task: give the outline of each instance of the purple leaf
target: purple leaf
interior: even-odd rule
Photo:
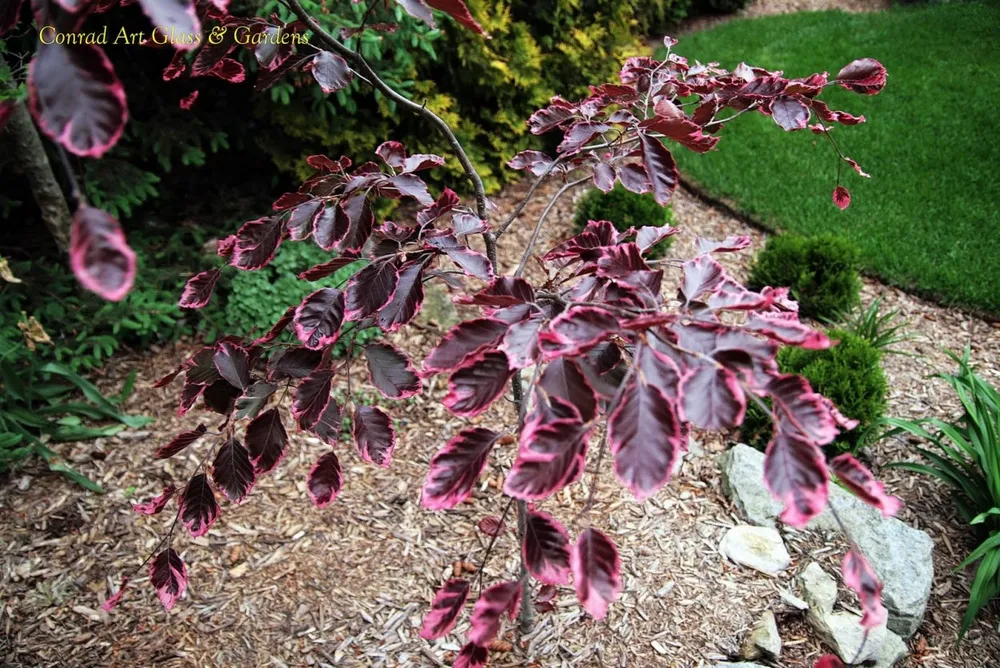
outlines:
[[[235,406],[237,410],[236,419],[255,418],[267,403],[269,399],[277,389],[277,385],[265,382],[256,382],[245,391],[243,395],[236,399]]]
[[[832,459],[829,463],[830,469],[847,488],[864,502],[880,510],[884,517],[890,517],[896,515],[903,503],[896,497],[887,494],[882,483],[875,479],[871,472],[848,452]]]
[[[351,321],[359,320],[372,315],[382,308],[392,299],[398,280],[398,269],[394,261],[376,261],[367,265],[352,277],[348,283],[345,292],[345,306],[344,319]]]
[[[131,288],[136,274],[136,255],[129,246],[117,221],[102,210],[81,204],[74,215],[70,232],[70,265],[77,279],[83,287],[110,301],[121,301]]]
[[[178,304],[181,308],[195,309],[204,307],[209,301],[212,295],[217,281],[221,273],[221,269],[214,269],[199,273],[190,278],[185,285],[183,292]]]
[[[332,384],[333,372],[329,369],[318,369],[300,382],[293,394],[292,414],[302,429],[309,429],[313,427],[323,414],[330,399],[330,392]]]
[[[468,637],[471,642],[480,647],[485,647],[496,637],[499,631],[502,617],[506,613],[512,621],[515,618],[522,594],[522,586],[520,581],[509,581],[493,585],[482,591],[473,609],[471,617],[471,627],[468,632]]]
[[[377,321],[380,328],[386,332],[394,332],[404,325],[410,322],[420,309],[424,298],[422,275],[424,263],[420,261],[410,261],[400,267],[395,290],[389,302],[378,312]]]
[[[618,319],[605,309],[588,306],[576,306],[570,308],[552,320],[547,328],[542,331],[539,338],[541,349],[549,356],[575,356],[583,353],[615,333],[619,327]]]
[[[312,219],[312,235],[315,242],[321,249],[330,251],[342,240],[349,231],[350,223],[346,213],[342,212],[343,199],[336,204],[322,208]]]
[[[799,96],[779,96],[771,101],[770,106],[772,117],[778,126],[787,131],[801,130],[807,127],[810,116],[810,110]]]
[[[780,520],[797,528],[801,528],[824,509],[828,496],[828,475],[822,451],[814,444],[798,435],[782,430],[780,423],[767,447],[764,468],[765,483],[773,497],[786,506]]]
[[[678,228],[667,225],[657,227],[651,226],[645,226],[638,229],[636,235],[636,244],[641,251],[645,251],[659,243],[664,239],[678,233]]]
[[[587,528],[579,537],[571,553],[571,565],[577,597],[585,609],[594,617],[599,620],[605,617],[608,607],[617,597],[621,589],[620,562],[617,550],[614,544],[606,535],[592,528]]]
[[[462,430],[431,459],[429,471],[422,492],[422,506],[432,510],[439,510],[451,508],[466,500],[471,494],[478,478],[485,466],[489,453],[499,437],[496,433],[484,428],[475,427]]]
[[[459,323],[447,332],[435,348],[430,351],[423,363],[423,375],[455,370],[463,364],[466,360],[488,348],[493,348],[501,341],[508,328],[507,323],[491,318],[480,318]]]
[[[835,78],[836,83],[847,90],[866,95],[874,95],[881,91],[886,85],[886,71],[884,67],[879,61],[869,58],[854,60],[844,67]]]
[[[316,423],[307,429],[331,446],[336,444],[339,439],[342,429],[342,412],[340,407],[335,400],[331,398]]]
[[[133,504],[133,510],[139,514],[148,515],[154,515],[160,513],[176,492],[176,488],[172,485],[167,485],[163,490],[161,494],[147,502],[137,504]]]
[[[605,193],[609,192],[613,189],[615,181],[617,177],[614,167],[604,163],[598,163],[594,168],[594,174],[593,179],[595,186]]]
[[[796,375],[782,375],[772,379],[767,388],[767,393],[772,397],[775,416],[780,423],[780,428],[791,433],[796,433],[802,438],[818,445],[825,445],[833,441],[838,432],[836,421],[823,397],[814,392],[806,379]]]
[[[195,442],[206,433],[207,429],[202,423],[196,429],[189,431],[183,432],[174,437],[171,441],[157,449],[154,455],[154,459],[165,459],[174,456]]]
[[[480,531],[489,536],[497,536],[506,531],[506,523],[496,516],[491,515],[483,518],[477,525]]]
[[[402,143],[395,141],[386,141],[377,147],[375,153],[384,161],[386,165],[396,170],[402,170],[407,156],[406,150]]]
[[[117,592],[107,598],[100,608],[106,612],[111,612],[121,601],[129,582],[129,576],[123,577]]]
[[[337,230],[346,229],[346,232],[339,232],[336,238],[343,237],[339,241],[342,251],[350,253],[359,253],[369,238],[374,227],[375,220],[368,197],[364,192],[346,199],[341,199],[337,208]]]
[[[263,335],[252,342],[252,346],[258,346],[267,343],[269,343],[275,339],[286,329],[288,325],[292,323],[295,310],[295,306],[288,308],[279,320],[274,324],[270,330]]]
[[[455,625],[469,594],[470,586],[467,580],[456,578],[446,581],[436,593],[429,612],[424,619],[419,635],[424,639],[432,640],[442,637],[450,632]]]
[[[324,507],[334,500],[340,493],[342,486],[342,470],[336,453],[331,451],[326,453],[319,458],[310,470],[307,479],[307,485],[308,493],[313,504],[318,508]]]
[[[603,123],[590,121],[579,121],[570,127],[566,132],[564,139],[557,148],[558,153],[566,155],[572,155],[578,152],[589,142],[597,136],[609,130],[611,127]]]
[[[212,479],[223,493],[230,501],[239,504],[247,497],[255,481],[254,467],[247,450],[237,439],[231,438],[222,445],[217,454],[212,466]]]
[[[307,296],[296,309],[293,321],[297,337],[308,349],[319,350],[335,343],[339,336],[341,326],[344,319],[345,301],[343,293],[333,288],[322,288]]]
[[[536,135],[545,133],[561,125],[575,116],[576,111],[570,104],[560,98],[554,98],[551,105],[537,111],[530,116],[527,122],[531,132]],[[526,151],[519,154],[508,163],[512,169],[522,169],[527,165],[547,161],[551,162],[551,158],[541,153],[534,151]],[[543,168],[535,175],[539,175],[545,169]]]
[[[180,520],[194,538],[204,535],[212,524],[217,518],[220,510],[206,475],[198,474],[190,480],[183,494],[180,504]]]
[[[325,94],[329,94],[342,89],[349,85],[353,77],[353,73],[345,60],[341,57],[328,51],[320,51],[305,67],[311,72]]]
[[[728,236],[724,241],[715,241],[699,238],[697,242],[699,253],[711,253],[734,252],[748,248],[752,243],[751,239],[748,235]]]
[[[510,366],[515,369],[522,369],[535,363],[539,358],[538,335],[539,331],[546,318],[540,314],[510,325],[499,348],[507,355]]]
[[[504,493],[519,499],[531,501],[545,498],[577,480],[583,471],[589,435],[589,431],[576,419],[560,419],[522,432],[520,452],[505,480]]]
[[[648,192],[652,189],[652,184],[648,173],[643,165],[634,163],[627,163],[619,166],[618,171],[618,176],[619,180],[626,189],[634,193],[641,194]]]
[[[170,610],[174,605],[177,599],[182,596],[186,588],[188,579],[186,566],[178,554],[170,547],[158,554],[152,561],[150,565],[150,581],[156,590],[159,599],[166,610]]]
[[[324,202],[319,199],[308,199],[304,202],[294,207],[288,217],[286,225],[291,239],[298,241],[306,239],[311,233],[316,219],[324,209]],[[309,197],[300,193],[293,193],[299,197]],[[277,201],[275,207],[279,206]]]
[[[745,329],[762,334],[776,341],[808,349],[823,349],[830,348],[833,344],[826,334],[810,327],[794,319],[783,317],[769,317],[762,314],[750,313],[744,325]]]
[[[851,202],[851,195],[847,188],[838,185],[833,192],[832,199],[837,208],[841,210],[846,210],[849,206]]]
[[[608,439],[613,456],[615,473],[622,483],[628,487],[639,500],[655,492],[668,480],[678,456],[682,453],[685,446],[675,406],[662,391],[650,384],[644,384],[634,380],[629,383],[621,397],[618,405],[608,419]]]
[[[555,585],[568,583],[570,571],[570,543],[569,536],[565,528],[548,514],[537,511],[529,511],[526,518],[524,540],[522,546],[522,559],[528,571],[542,583]]]
[[[486,668],[488,657],[488,649],[485,647],[481,647],[469,642],[462,647],[451,668]]]
[[[506,356],[501,352],[483,352],[468,360],[449,377],[449,391],[442,402],[453,414],[465,417],[472,417],[483,412],[502,394],[507,382],[515,372],[508,364]]]
[[[270,359],[268,365],[268,379],[276,381],[288,378],[303,378],[311,374],[319,364],[322,359],[322,352],[297,347],[286,349]]]
[[[237,237],[230,263],[234,267],[244,270],[254,270],[262,268],[270,263],[281,243],[284,225],[280,218],[276,217],[255,219],[244,224],[237,233]]]
[[[678,174],[675,162],[670,152],[659,139],[640,133],[639,135],[643,164],[652,184],[652,189],[655,200],[662,206],[667,206],[678,183]]]
[[[84,157],[101,157],[117,143],[123,132],[128,116],[124,89],[105,53],[95,45],[74,45],[40,44],[30,64],[28,78],[29,108],[40,129],[52,139],[73,154]]]
[[[271,408],[258,416],[247,427],[245,437],[246,443],[255,471],[258,476],[269,472],[275,468],[284,456],[286,447],[288,443],[288,437],[277,408]]]
[[[886,623],[888,613],[882,602],[882,592],[883,586],[868,561],[855,546],[845,554],[842,563],[842,571],[844,583],[858,594],[863,613],[860,625],[866,629],[872,629]]]
[[[489,37],[480,25],[473,17],[463,0],[423,0],[429,5],[435,9],[447,13],[460,24],[472,31],[488,38]]]
[[[746,405],[746,398],[743,390],[733,372],[708,361],[694,365],[693,370],[689,370],[681,384],[680,393],[684,399],[684,413],[685,419],[701,429],[717,431],[733,427],[742,423]]]
[[[200,36],[201,26],[195,10],[195,3],[191,0],[138,0],[141,7],[153,26],[160,29],[160,32],[179,36],[171,42],[171,46],[179,50],[189,50],[197,47],[198,42],[193,40],[188,44],[183,37],[189,36]]]
[[[202,394],[205,407],[212,411],[223,415],[228,416],[234,408],[236,399],[241,395],[240,389],[235,387],[225,380],[219,379],[204,389]]]
[[[420,381],[406,356],[390,345],[380,343],[365,345],[364,352],[369,368],[371,382],[382,395],[390,399],[404,399],[419,393],[421,389]]]
[[[597,401],[596,396],[577,363],[567,358],[558,358],[546,366],[537,383],[546,392],[549,397],[558,397],[575,408],[583,421],[588,422],[596,416]]]
[[[490,228],[487,222],[475,215],[468,213],[454,213],[452,220],[452,228],[456,236],[461,236],[473,234],[480,234],[489,230]]]
[[[336,273],[340,269],[358,261],[358,258],[349,256],[339,256],[328,261],[310,268],[299,274],[299,278],[306,281],[316,281]]]
[[[718,289],[726,278],[726,274],[722,266],[708,255],[700,255],[695,258],[686,261],[683,266],[684,276],[681,291],[687,303],[694,301],[706,293],[711,293]]]
[[[377,408],[358,405],[355,410],[353,418],[353,433],[357,448],[363,460],[386,469],[390,466],[395,443],[395,435],[393,427],[389,418],[384,412]]]
[[[213,358],[214,363],[219,375],[231,385],[245,391],[252,383],[249,366],[249,357],[246,350],[234,344],[227,342],[222,342]]]

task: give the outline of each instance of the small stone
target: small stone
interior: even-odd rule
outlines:
[[[792,563],[778,530],[766,527],[738,526],[730,529],[723,538],[719,547],[720,553],[734,562],[771,575],[776,575],[787,568]]]
[[[782,591],[780,594],[781,601],[789,607],[801,611],[809,610],[809,604],[802,599],[786,591]]]
[[[745,639],[740,650],[740,658],[755,659],[762,656],[772,659],[778,658],[781,652],[782,642],[778,630],[774,612],[767,610]]]
[[[799,576],[799,583],[804,601],[810,609],[824,615],[831,613],[837,598],[837,584],[835,579],[826,573],[818,563],[811,562]]]
[[[657,641],[652,641],[651,645],[656,652],[661,655],[666,655],[668,651],[666,647],[661,643]]]

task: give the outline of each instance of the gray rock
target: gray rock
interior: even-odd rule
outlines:
[[[897,635],[889,630],[881,651],[875,663],[873,668],[891,668],[908,654],[908,650],[904,641]]]
[[[822,615],[831,614],[837,598],[837,584],[835,579],[829,575],[817,563],[811,562],[798,577],[802,595],[810,610]]]
[[[776,529],[750,526],[738,526],[730,529],[723,538],[719,547],[720,553],[734,562],[774,576],[786,569],[792,562],[780,535]]]
[[[883,583],[883,601],[889,612],[888,628],[906,638],[913,634],[922,622],[933,579],[932,539],[924,532],[913,528],[894,518],[883,518],[879,512],[836,485],[830,485],[831,504]],[[774,527],[782,508],[770,495],[763,482],[764,454],[741,443],[719,457],[724,491],[752,524]],[[807,525],[808,530],[839,531],[839,526],[831,512],[827,510]]]
[[[769,610],[764,613],[744,640],[740,650],[740,657],[746,659],[756,659],[763,656],[772,659],[779,658],[782,647],[782,641],[779,634],[774,613]]]
[[[808,610],[810,606],[806,601],[786,591],[782,591],[780,594],[780,598],[783,603],[790,608],[800,611]]]
[[[866,629],[860,625],[861,616],[844,611],[824,615],[811,610],[808,616],[808,620],[824,640],[846,664],[855,664],[876,660],[881,654],[889,632],[884,624],[869,630],[866,638]]]

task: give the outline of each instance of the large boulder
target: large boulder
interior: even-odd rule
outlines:
[[[884,518],[878,511],[839,487],[830,484],[830,501],[847,530],[872,565],[883,584],[883,601],[889,612],[888,628],[905,638],[911,636],[922,622],[933,579],[933,542],[926,532],[915,529],[895,518]],[[782,509],[781,504],[773,500],[763,481],[764,454],[747,445],[739,444],[720,456],[723,490],[750,522],[759,526],[774,527]],[[827,510],[807,525],[806,530],[839,531],[839,526],[831,512]]]

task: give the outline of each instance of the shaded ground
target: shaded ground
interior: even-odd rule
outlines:
[[[394,407],[400,437],[391,470],[374,469],[342,447],[346,484],[341,498],[323,511],[309,506],[303,485],[308,466],[326,446],[294,432],[289,456],[274,474],[261,481],[243,507],[224,504],[222,518],[199,540],[179,535],[173,543],[190,565],[191,588],[172,613],[163,612],[142,573],[112,616],[98,610],[110,587],[141,561],[168,527],[168,517],[142,518],[131,511],[130,500],[152,497],[168,480],[180,483],[196,469],[204,443],[186,457],[154,463],[150,453],[177,431],[195,426],[200,416],[174,417],[175,394],[150,388],[152,381],[182,358],[189,346],[182,344],[154,355],[119,358],[107,369],[111,386],[133,368],[139,369],[138,389],[129,409],[160,418],[149,432],[63,447],[64,453],[111,492],[97,497],[35,467],[25,469],[0,487],[0,589],[5,592],[0,617],[0,656],[13,666],[265,665],[418,666],[449,665],[465,629],[432,644],[418,638],[417,629],[434,589],[460,560],[479,562],[486,543],[474,527],[481,516],[502,512],[499,487],[513,451],[508,447],[491,462],[474,501],[446,514],[421,510],[418,495],[430,456],[467,421],[453,418],[437,402],[444,393],[439,382],[416,400]],[[780,665],[807,666],[822,650],[800,619],[779,606],[778,593],[810,559],[821,559],[833,573],[844,544],[837,538],[790,532],[786,537],[795,563],[788,573],[772,579],[725,563],[715,549],[726,529],[739,521],[720,493],[714,457],[725,445],[718,439],[702,441],[703,453],[690,459],[668,489],[638,504],[602,466],[594,508],[579,518],[593,475],[542,504],[576,533],[591,522],[610,533],[622,552],[624,593],[603,623],[584,617],[569,588],[561,590],[555,612],[539,615],[537,628],[509,652],[491,654],[493,666],[687,666],[728,657],[762,610],[775,608],[786,649]],[[886,471],[889,489],[908,502],[900,517],[929,531],[935,541],[936,579],[927,621],[911,644],[927,665],[982,666],[987,657],[1000,657],[995,614],[979,621],[962,647],[953,646],[969,583],[968,574],[950,572],[967,549],[967,533],[960,529],[939,489],[927,479]],[[941,383],[923,380],[926,374],[951,368],[938,347],[973,345],[973,357],[994,364],[983,373],[1000,384],[1000,329],[868,282],[865,300],[882,293],[911,320],[920,340],[906,345],[924,356],[888,358],[894,415],[948,414],[956,407]],[[698,235],[716,237],[749,232],[741,223],[679,191],[675,217],[689,231],[677,243],[682,257]],[[501,538],[486,570],[488,583],[517,573],[517,544],[512,533]],[[528,208],[522,226],[501,241],[506,266],[516,263],[540,204]],[[541,247],[569,233],[572,205],[568,197],[557,206]],[[432,323],[399,343],[418,359],[439,336]],[[884,462],[909,454],[905,441],[881,445],[875,459]],[[499,409],[472,422],[501,429],[510,424],[509,409]],[[521,184],[497,200],[501,214],[510,209]],[[729,268],[741,274],[743,258],[733,257]]]

